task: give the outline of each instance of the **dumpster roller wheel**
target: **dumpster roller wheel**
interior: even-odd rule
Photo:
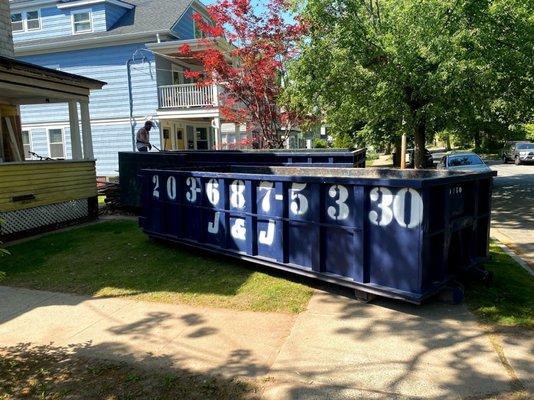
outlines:
[[[373,300],[377,298],[377,295],[367,292],[356,289],[354,289],[354,294],[356,299],[363,302],[368,303],[372,302]]]
[[[449,284],[445,287],[439,292],[438,297],[442,302],[449,304],[455,305],[460,304],[464,301],[465,295],[465,291],[464,287],[460,282],[454,281]]]

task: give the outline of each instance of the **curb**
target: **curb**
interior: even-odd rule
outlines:
[[[534,276],[534,272],[527,262],[524,260],[512,250],[495,237],[492,238],[495,240],[495,244],[499,247],[508,255],[515,261],[526,271],[532,276]]]

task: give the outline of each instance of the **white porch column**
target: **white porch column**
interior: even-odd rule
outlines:
[[[71,138],[72,160],[82,160],[82,150],[80,136],[79,117],[78,119],[77,101],[69,101],[69,112],[70,132]]]
[[[89,160],[94,160],[94,155],[92,137],[90,116],[89,109],[89,101],[81,101],[80,104],[81,116],[82,132],[83,154],[84,159]]]
[[[218,107],[219,105],[219,97],[218,99],[219,91],[218,87],[215,83],[213,86],[212,84],[212,86],[213,106]]]
[[[213,129],[214,127],[215,139],[215,149],[217,150],[221,150],[221,126],[220,119],[221,118],[217,117],[213,119],[212,124]]]

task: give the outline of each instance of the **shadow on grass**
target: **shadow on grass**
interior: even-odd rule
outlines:
[[[253,383],[242,380],[225,378],[212,373],[202,374],[175,366],[173,361],[165,356],[158,357],[147,355],[134,359],[111,360],[91,358],[92,353],[115,354],[124,350],[120,344],[109,343],[93,346],[89,343],[84,345],[72,345],[64,347],[49,345],[33,347],[28,343],[10,347],[0,347],[0,398],[5,399],[17,398],[78,399],[147,399],[234,400],[250,400],[259,398],[257,394],[258,388]]]
[[[250,264],[162,243],[149,240],[142,232],[134,221],[117,220],[45,236],[9,247],[12,255],[2,260],[2,269],[8,274],[4,284],[34,289],[92,295],[102,297],[133,296],[141,300],[183,303],[259,311],[301,312],[312,294],[312,289],[288,277],[253,269]]]

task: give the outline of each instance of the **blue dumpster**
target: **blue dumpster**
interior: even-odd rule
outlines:
[[[340,149],[316,150],[305,149],[307,150],[288,150],[266,151],[257,150],[241,151],[187,151],[151,152],[144,153],[136,152],[119,152],[119,166],[121,197],[121,201],[125,206],[134,207],[140,207],[140,185],[138,181],[139,171],[144,168],[175,169],[185,167],[189,167],[193,169],[197,167],[235,165],[298,166],[313,166],[317,167],[324,166],[355,168],[364,168],[366,159],[366,148],[353,151]]]
[[[149,236],[200,248],[349,287],[365,292],[419,303],[439,291],[461,273],[474,267],[488,256],[492,182],[493,172],[467,173],[425,170],[413,171],[370,169],[278,167],[235,167],[197,169],[196,171],[147,169],[141,171],[142,193],[142,210],[140,225]]]

